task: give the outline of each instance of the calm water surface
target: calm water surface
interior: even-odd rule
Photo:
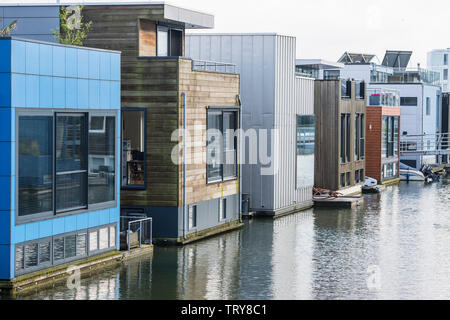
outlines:
[[[135,260],[116,268],[82,281],[82,288],[70,290],[63,286],[38,292],[18,298],[29,299],[450,299],[450,185],[445,181],[441,183],[425,186],[421,183],[402,184],[398,186],[390,187],[380,195],[369,195],[362,206],[352,210],[311,210],[276,220],[255,220],[248,222],[242,230],[220,236],[181,248],[155,248],[153,256]]]

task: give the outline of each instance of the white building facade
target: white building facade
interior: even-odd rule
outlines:
[[[247,134],[242,141],[243,154],[245,162],[242,166],[242,193],[249,196],[249,209],[261,215],[278,216],[294,212],[312,206],[312,191],[314,180],[314,79],[295,76],[296,60],[296,38],[274,34],[186,34],[186,55],[196,60],[211,61],[221,61],[236,65],[236,70],[241,76],[242,127]],[[258,135],[258,147],[251,152],[252,145],[248,137],[252,135],[252,131]],[[264,143],[264,134],[269,138]],[[257,161],[252,160],[256,155]]]
[[[428,65],[428,69],[439,72],[440,76],[439,84],[442,88],[442,92],[448,93],[450,90],[449,66],[450,47],[446,49],[439,49],[433,50],[428,53],[427,61]]]

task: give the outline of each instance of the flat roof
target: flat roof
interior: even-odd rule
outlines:
[[[135,1],[131,2],[109,1],[102,2],[86,1],[76,1],[58,2],[36,3],[0,3],[0,7],[25,7],[48,6],[68,6],[73,5],[96,6],[107,6],[111,5],[124,6],[159,6],[163,5],[164,7],[163,19],[170,22],[184,23],[186,29],[205,29],[214,28],[214,16],[211,14],[201,12],[172,5],[166,2],[160,1]]]
[[[321,59],[296,59],[296,64],[297,66],[304,65],[312,65],[316,66],[320,69],[332,69],[330,68],[337,69],[341,69],[345,66],[344,65],[343,63],[334,62]]]
[[[30,42],[48,45],[55,46],[67,47],[72,48],[81,49],[104,52],[117,53],[121,54],[121,51],[105,49],[92,47],[82,46],[78,46],[62,44],[56,42],[52,42],[37,40],[31,39],[12,36],[7,36],[3,37],[0,37],[0,41],[5,40],[14,40],[21,41]]]

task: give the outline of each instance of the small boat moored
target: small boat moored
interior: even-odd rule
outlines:
[[[401,181],[425,181],[426,179],[423,173],[420,171],[412,167],[406,165],[402,163],[400,163],[400,177]]]
[[[375,179],[368,177],[367,178],[366,176],[364,185],[362,186],[362,190],[363,194],[374,194],[382,192],[378,186],[378,181]]]

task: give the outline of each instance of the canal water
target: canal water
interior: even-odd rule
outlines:
[[[81,281],[81,287],[74,289],[61,286],[23,296],[18,299],[450,299],[450,184],[446,181],[430,185],[413,183],[390,187],[380,195],[367,195],[363,206],[350,210],[314,209],[275,220],[259,219],[247,222],[242,230],[222,235],[180,248],[155,248],[153,256],[141,258]]]

